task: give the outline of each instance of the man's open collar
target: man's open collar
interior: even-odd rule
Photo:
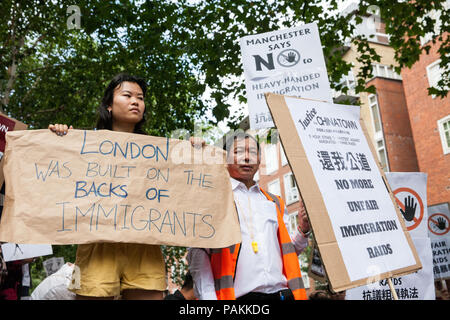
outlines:
[[[230,180],[232,187],[233,192],[235,189],[241,185],[242,185],[243,188],[247,189],[247,188],[244,183],[231,177],[230,176]],[[252,186],[251,186],[249,190],[251,191],[255,189],[255,187],[258,192],[261,192],[258,184],[257,182]]]

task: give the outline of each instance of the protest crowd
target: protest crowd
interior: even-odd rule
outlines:
[[[297,257],[308,244],[310,228],[305,212],[300,215],[297,234],[292,240],[286,229],[285,205],[282,199],[259,188],[253,179],[260,165],[260,147],[258,141],[250,134],[237,134],[230,137],[226,143],[228,170],[238,210],[242,233],[243,243],[222,249],[190,248],[188,253],[189,273],[184,286],[165,299],[279,299],[283,300],[298,299],[307,299],[306,292],[301,277],[299,261]],[[44,299],[61,297],[83,299],[95,298],[148,299],[163,299],[166,283],[164,263],[159,246],[135,244],[96,243],[78,246],[75,264],[80,270],[80,287],[76,289],[67,289],[76,280],[66,275],[75,273],[73,265],[69,263],[47,278],[36,288],[31,297]],[[114,77],[106,89],[99,111],[99,118],[96,129],[106,129],[116,131],[143,134],[140,128],[144,118],[145,110],[144,99],[146,92],[145,82],[131,75],[120,74]],[[23,295],[18,288],[24,288],[22,268],[32,261],[20,260],[7,264],[7,274],[2,276],[2,296],[7,299],[19,299]],[[70,135],[71,126],[56,124],[48,127],[59,136]],[[203,148],[204,141],[191,139],[192,144],[199,148]],[[49,283],[59,275],[63,281]],[[46,286],[49,292],[42,291],[40,286]],[[258,267],[269,266],[260,270],[248,267]],[[258,252],[263,249],[264,254]],[[247,279],[252,279],[250,284]]]
[[[89,129],[56,112],[52,122],[25,124],[12,117],[18,115],[7,108],[9,96],[21,91],[11,84],[25,74],[15,77],[15,65],[5,69],[11,81],[0,80],[0,89],[8,86],[7,98],[0,90],[0,300],[220,300],[246,302],[308,300],[450,300],[450,221],[448,173],[450,150],[450,111],[442,92],[442,58],[426,62],[420,77],[427,77],[431,88],[426,97],[437,114],[429,119],[417,111],[423,102],[414,95],[422,84],[409,85],[414,75],[404,68],[409,62],[402,61],[404,82],[390,61],[398,60],[389,44],[385,23],[368,24],[378,13],[360,12],[357,4],[344,10],[349,16],[360,15],[365,27],[341,32],[344,39],[339,48],[322,29],[325,23],[310,22],[279,30],[239,36],[243,73],[249,114],[238,126],[211,143],[202,132],[184,135],[195,114],[203,115],[203,106],[191,106],[199,95],[188,90],[212,87],[238,71],[210,72],[221,67],[201,61],[217,53],[197,54],[193,47],[211,46],[207,41],[185,46],[181,39],[194,36],[186,30],[177,35],[162,31],[160,44],[180,41],[176,59],[174,80],[186,71],[180,65],[199,60],[202,67],[167,89],[185,104],[178,109],[163,95],[167,82],[157,82],[168,69],[161,68],[151,80],[136,71],[151,64],[138,60],[113,68],[98,78],[102,91],[92,113],[75,110]],[[383,53],[383,65],[374,59],[366,82],[356,82],[352,69],[379,50]],[[349,90],[340,92],[330,85],[329,64],[343,74],[338,86],[345,82]],[[422,140],[432,129],[440,141],[437,158]],[[368,55],[356,59],[351,52],[364,52],[364,45],[356,45],[364,33],[373,33]],[[426,41],[427,31],[416,37],[437,56],[437,36]],[[180,88],[201,70],[208,75],[206,82]],[[72,258],[55,255],[54,247],[69,245],[74,249]],[[137,37],[130,22],[126,21],[127,38],[131,44]],[[10,7],[13,27],[21,7],[13,1]],[[183,4],[173,4],[185,15],[197,7]],[[144,15],[155,3],[133,4]],[[223,99],[224,87],[211,94],[217,103]],[[93,87],[82,94],[99,97],[98,87]],[[167,253],[167,248],[182,249],[176,258]],[[398,111],[408,103],[416,114]],[[13,31],[5,44],[19,42]],[[431,156],[425,160],[416,155],[416,149]],[[35,52],[43,36],[24,55]],[[213,115],[226,112],[220,102]],[[183,17],[184,28],[195,22]],[[321,45],[320,35],[330,44],[330,48]],[[53,116],[50,109],[35,112]],[[269,159],[276,159],[276,168],[268,165]],[[40,279],[33,281],[39,263]],[[333,56],[338,51],[345,64]],[[419,132],[426,121],[433,124]],[[342,21],[339,13],[335,24],[343,25]],[[170,132],[176,124],[184,129]],[[447,8],[438,0],[437,9]],[[253,1],[244,8],[255,9]],[[66,33],[57,41],[66,42]],[[60,110],[69,110],[63,101]],[[80,25],[79,11],[74,20]],[[230,54],[229,65],[236,64]],[[163,124],[156,129],[155,119]],[[172,117],[173,124],[163,123]],[[193,51],[192,57],[182,50]],[[222,63],[225,56],[217,55]]]
[[[66,263],[43,281],[30,294],[30,267],[34,258],[7,262],[2,258],[1,286],[0,295],[2,299],[17,300],[24,298],[42,300],[96,299],[207,300],[307,300],[345,300],[345,290],[338,293],[332,291],[329,286],[324,290],[315,290],[307,295],[302,278],[298,256],[309,244],[311,230],[305,209],[297,216],[297,231],[291,236],[287,230],[287,217],[286,206],[282,198],[261,189],[254,179],[261,161],[261,151],[258,139],[247,133],[239,132],[228,137],[224,146],[226,152],[227,168],[237,210],[242,239],[240,243],[224,248],[188,248],[187,260],[188,269],[183,286],[172,293],[167,292],[164,262],[159,245],[111,243],[95,243],[78,245],[76,261]],[[96,129],[106,129],[114,131],[144,134],[140,128],[146,111],[144,100],[146,93],[145,81],[127,74],[119,74],[113,78],[105,91],[99,110],[99,117]],[[62,137],[70,135],[73,128],[62,124],[49,124],[49,130]],[[448,289],[438,281],[437,299],[448,299]],[[201,139],[190,139],[193,148],[205,148],[205,142]]]

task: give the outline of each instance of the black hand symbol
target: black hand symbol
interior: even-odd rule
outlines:
[[[400,209],[401,213],[402,213],[405,220],[408,221],[412,221],[414,218],[415,212],[418,204],[414,203],[414,198],[413,198],[410,196],[404,199],[404,201],[405,210]]]
[[[291,63],[295,61],[296,58],[296,54],[292,52],[288,53],[287,59],[286,57],[287,62]]]
[[[446,222],[442,217],[438,217],[437,220],[438,223],[436,225],[440,230],[444,230],[446,227]]]

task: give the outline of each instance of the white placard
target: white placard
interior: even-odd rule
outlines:
[[[428,224],[429,238],[439,240],[442,238],[450,238],[450,211],[447,203],[441,204],[428,207],[429,216],[428,219]]]
[[[415,265],[415,258],[399,220],[396,211],[360,124],[360,108],[356,106],[341,105],[284,97],[323,198],[344,263],[351,281],[366,278],[374,274],[380,274]]]
[[[45,244],[21,244],[9,243],[5,243],[1,245],[3,257],[4,257],[5,261],[13,261],[26,259],[43,256],[50,255],[53,253],[51,245]]]
[[[450,212],[447,202],[442,204],[434,205],[428,207],[428,229],[432,247],[434,267],[433,268],[435,279],[450,279]]]
[[[292,28],[243,37],[240,42],[249,110],[250,128],[254,129],[269,128],[274,126],[265,98],[263,93],[270,92],[286,95],[332,102],[332,93],[330,87],[317,24],[312,23]]]
[[[434,265],[433,270],[434,276],[436,280],[445,279],[450,279],[450,238],[446,237],[448,238],[443,238],[439,240],[435,239],[431,239],[431,244],[433,256],[433,261]]]
[[[428,237],[427,223],[428,219],[427,200],[427,174],[420,172],[386,172],[385,174],[395,198],[403,216],[407,228],[412,238],[424,238]]]
[[[433,267],[431,247],[431,243],[429,238],[412,238],[422,264],[422,269],[414,273],[400,277],[392,278],[392,282],[396,291],[399,300],[435,300],[435,290],[433,272]],[[346,300],[392,300],[392,294],[386,279],[366,286],[362,286],[355,288],[346,291]]]
[[[53,257],[42,262],[47,276],[49,276],[57,272],[64,264],[64,258],[62,257]]]

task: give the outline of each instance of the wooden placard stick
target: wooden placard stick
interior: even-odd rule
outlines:
[[[394,299],[394,300],[398,300],[398,297],[394,287],[392,283],[392,282],[391,278],[389,278],[387,279],[392,295]]]

